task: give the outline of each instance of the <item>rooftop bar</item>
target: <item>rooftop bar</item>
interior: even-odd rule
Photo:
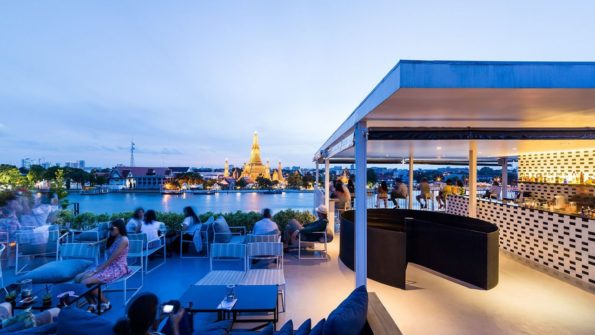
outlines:
[[[420,181],[413,178],[414,164],[468,164],[469,172],[465,195],[451,195],[447,197],[446,213],[461,217],[475,218],[498,226],[498,248],[530,265],[557,275],[559,279],[580,285],[588,290],[595,289],[595,63],[583,62],[480,62],[458,61],[400,61],[382,80],[314,155],[315,164],[355,163],[355,199],[353,250],[357,286],[375,275],[370,254],[372,239],[367,227],[379,225],[376,216],[366,209],[367,187],[365,173],[368,164],[409,164],[409,195],[414,194],[414,185]],[[478,188],[477,170],[481,165],[502,167],[501,190],[484,200]],[[513,189],[508,185],[507,170],[512,163],[518,164],[518,185]],[[408,196],[407,208],[414,209],[414,196]],[[445,245],[443,250],[446,254],[451,247]]]

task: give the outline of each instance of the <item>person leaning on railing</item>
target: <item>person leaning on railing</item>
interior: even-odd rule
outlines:
[[[400,208],[399,204],[398,203],[398,199],[407,199],[408,195],[408,189],[406,185],[404,184],[400,178],[396,178],[398,179],[395,179],[396,184],[394,189],[393,190],[390,195],[390,199],[393,203],[395,207],[396,208]]]

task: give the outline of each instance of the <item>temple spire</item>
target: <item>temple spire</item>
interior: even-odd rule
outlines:
[[[230,176],[229,173],[229,164],[228,159],[225,160],[224,171],[224,177],[226,178]]]
[[[258,141],[258,134],[255,130],[253,137],[253,140],[250,159],[249,164],[256,165],[262,165],[262,161],[260,155],[260,149]]]

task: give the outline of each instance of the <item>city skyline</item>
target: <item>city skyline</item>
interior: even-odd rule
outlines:
[[[486,9],[484,4],[467,1],[448,2],[430,1],[424,4],[391,1],[367,2],[317,2],[281,3],[269,1],[245,3],[177,2],[175,6],[159,2],[120,2],[116,3],[63,1],[58,3],[3,2],[0,6],[0,47],[3,57],[0,67],[0,150],[3,162],[20,165],[20,159],[42,157],[51,162],[86,160],[87,166],[111,166],[129,161],[129,143],[134,137],[136,165],[151,166],[171,165],[221,167],[226,157],[237,166],[248,160],[252,131],[259,131],[264,156],[272,162],[282,161],[286,165],[312,166],[312,153],[372,89],[380,78],[401,59],[416,59],[578,61],[595,59],[595,49],[589,41],[595,24],[591,17],[595,4],[588,1],[551,2],[535,1],[506,1]]]

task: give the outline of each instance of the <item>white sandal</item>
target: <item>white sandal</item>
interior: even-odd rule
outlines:
[[[94,314],[96,313],[97,309],[97,305],[95,304],[89,304],[88,309],[87,307],[87,312]]]
[[[112,307],[109,301],[106,303],[101,303],[100,306],[100,312],[103,313],[110,310]]]

